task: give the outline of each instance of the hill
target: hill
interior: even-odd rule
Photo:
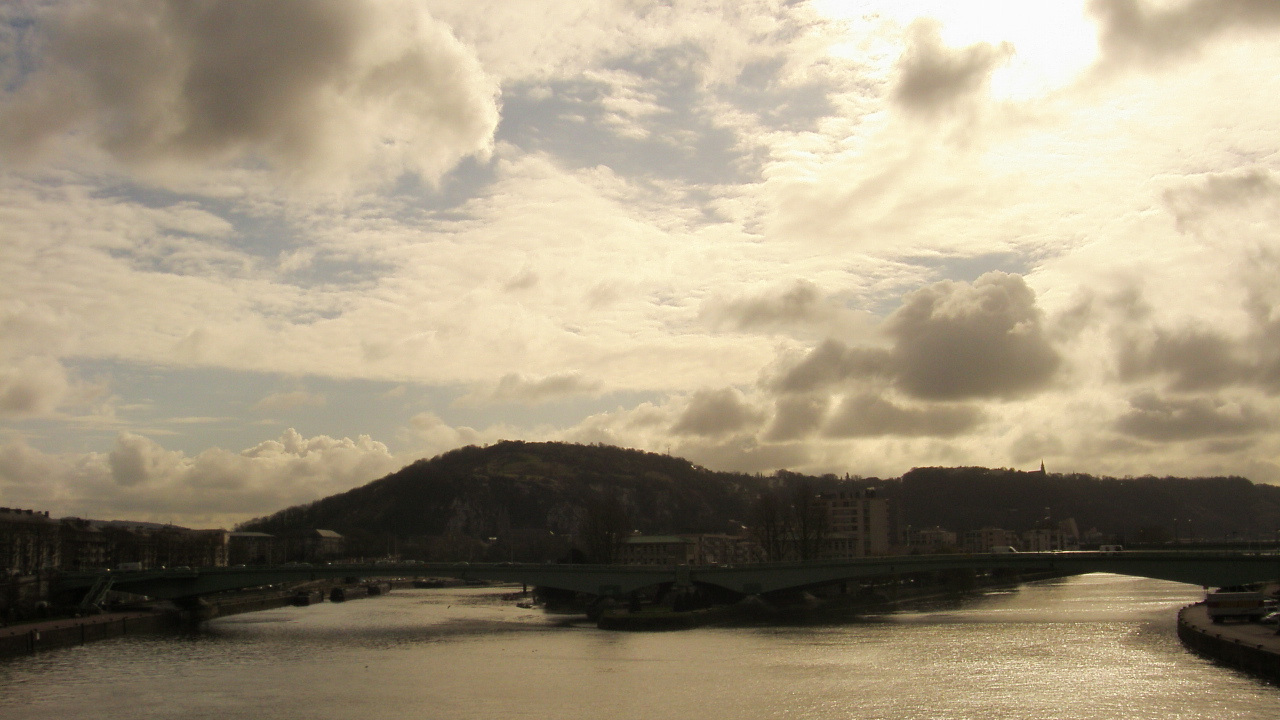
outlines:
[[[1046,519],[1074,518],[1082,532],[1094,527],[1125,542],[1157,542],[1194,537],[1217,540],[1280,539],[1280,487],[1258,484],[1241,477],[1178,478],[1174,477],[1100,478],[1085,474],[1047,474],[1011,470],[966,467],[962,468],[916,468],[905,474],[892,490],[905,520],[915,527],[943,526],[952,529],[973,529],[990,526],[1023,531]]]
[[[411,465],[364,486],[305,505],[290,508],[245,524],[242,529],[274,533],[297,528],[331,528],[349,537],[365,554],[378,555],[393,549],[428,556],[473,556],[480,551],[502,558],[541,560],[550,553],[565,552],[591,515],[619,509],[632,530],[648,533],[675,532],[735,533],[765,480],[749,475],[713,472],[681,458],[609,446],[505,441],[486,447],[465,447]]]
[[[1074,518],[1082,532],[1094,528],[1121,542],[1159,542],[1192,536],[1216,540],[1280,539],[1280,488],[1237,477],[1193,478],[1106,478],[982,468],[915,468],[898,479],[815,477],[784,471],[767,476],[711,471],[679,457],[609,446],[505,441],[490,446],[461,448],[411,465],[364,486],[245,523],[240,529],[274,533],[305,528],[333,529],[348,537],[348,551],[373,557],[393,553],[429,559],[545,560],[564,556],[574,548],[590,552],[589,528],[615,533],[736,533],[751,520],[753,505],[765,490],[802,483],[814,492],[874,488],[893,501],[897,525],[903,530],[939,526],[958,532],[991,526],[1022,532],[1049,520]]]

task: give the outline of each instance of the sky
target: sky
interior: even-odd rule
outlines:
[[[362,485],[422,457],[505,439],[611,444],[677,455],[714,470],[897,476],[913,467],[974,465],[1110,475],[1235,475],[1280,484],[1280,63],[1280,4],[1267,0],[914,1],[648,0],[585,3],[430,0],[119,0],[111,3],[14,0],[0,5],[0,507],[220,528]]]

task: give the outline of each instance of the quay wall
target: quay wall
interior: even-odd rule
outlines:
[[[43,650],[81,645],[85,643],[119,636],[170,631],[179,627],[179,619],[176,613],[160,611],[140,611],[138,612],[114,613],[91,617],[31,623],[8,627],[0,628],[0,658],[34,653]]]
[[[1202,603],[1183,607],[1178,614],[1177,632],[1179,639],[1190,650],[1208,659],[1243,671],[1275,683],[1280,683],[1280,638],[1271,627],[1251,623],[1233,624],[1212,624]]]

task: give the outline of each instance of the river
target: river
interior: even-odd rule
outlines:
[[[1202,596],[1198,587],[1099,573],[990,591],[968,600],[857,619],[777,626],[715,627],[664,633],[609,632],[503,602],[498,588],[402,590],[380,598],[302,608],[287,608],[223,618],[185,635],[127,637],[0,662],[0,716],[6,720],[78,718],[253,720],[548,718],[563,720],[692,718],[911,719],[1260,719],[1280,718],[1280,689],[1185,652],[1175,635],[1175,611]]]

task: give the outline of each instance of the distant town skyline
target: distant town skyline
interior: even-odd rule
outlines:
[[[1280,484],[1280,126],[1280,5],[1248,0],[1126,0],[1052,3],[919,1],[568,4],[367,0],[231,2],[17,0],[0,7],[0,507],[221,527],[348,489],[450,448],[507,439],[599,442],[675,454],[714,469],[897,476],[917,465],[975,465],[1110,475],[1234,475]]]

